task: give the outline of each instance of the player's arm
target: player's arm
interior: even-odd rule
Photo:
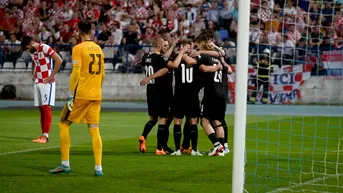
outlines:
[[[32,76],[32,80],[35,81],[36,79],[35,65],[35,63],[32,59],[32,70],[31,68]]]
[[[101,70],[101,74],[102,78],[101,81],[101,85],[103,85],[104,80],[105,76],[104,63],[105,65],[104,59],[105,57],[103,52],[102,54],[102,58],[101,61],[102,59],[101,63],[102,61]]]
[[[223,57],[222,60],[221,60],[223,64],[223,70],[227,71],[228,74],[232,74],[233,73],[232,69],[229,64],[226,63]]]
[[[221,56],[225,56],[225,52],[224,49],[223,49],[220,47],[219,47],[213,43],[212,44],[213,49],[214,49],[219,52],[219,53]]]
[[[219,70],[222,70],[223,68],[224,67],[220,64],[213,66],[209,66],[202,64],[199,66],[200,71],[207,73],[215,72]]]
[[[168,73],[169,69],[167,68],[163,68],[159,70],[155,73],[149,76],[144,78],[144,79],[140,81],[140,85],[142,86],[146,85],[149,81],[157,78],[163,76]]]
[[[182,56],[182,59],[189,65],[196,65],[197,64],[197,60],[185,54]]]
[[[169,58],[173,52],[176,45],[179,40],[177,38],[176,41],[175,39],[170,47],[164,55],[165,56]]]
[[[203,50],[197,52],[199,52],[199,54],[203,54],[208,55],[214,57],[219,57],[220,55],[218,51]]]
[[[71,96],[73,96],[80,77],[81,72],[82,56],[81,52],[78,46],[74,46],[72,52],[72,59],[73,67],[72,72],[70,77],[70,81],[69,92]]]
[[[49,46],[44,44],[43,47],[43,53],[47,56],[51,57],[54,61],[54,67],[53,71],[49,77],[44,80],[45,83],[47,83],[51,82],[56,74],[59,70],[61,66],[62,62],[62,60],[60,56]]]
[[[170,61],[167,63],[167,67],[170,68],[178,68],[179,65],[182,59],[184,54],[186,53],[189,48],[189,46],[187,47],[188,46],[184,46],[180,51],[174,61]]]
[[[62,62],[62,60],[60,56],[55,52],[51,57],[54,61],[54,67],[53,71],[50,76],[50,77],[54,77],[59,70],[61,66]]]

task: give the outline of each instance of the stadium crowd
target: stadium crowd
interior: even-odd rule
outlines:
[[[215,33],[213,39],[216,44],[225,48],[227,63],[236,64],[236,41],[238,30],[238,0],[87,0],[0,0],[0,69],[6,61],[13,62],[14,67],[19,57],[23,58],[26,64],[31,63],[27,52],[22,54],[19,46],[22,35],[29,35],[34,37],[36,41],[51,45],[62,57],[65,64],[71,61],[71,46],[78,42],[78,33],[76,25],[82,19],[88,19],[93,22],[94,36],[94,41],[103,47],[107,62],[113,63],[114,71],[140,71],[140,63],[142,55],[149,50],[149,39],[159,35],[169,40],[170,44],[176,45],[177,39],[197,37],[204,28],[213,29]],[[306,60],[315,61],[320,59],[320,50],[343,49],[343,6],[342,1],[324,0],[251,0],[250,43],[250,56],[260,53],[267,47],[272,51],[273,62],[278,65],[302,63]]]

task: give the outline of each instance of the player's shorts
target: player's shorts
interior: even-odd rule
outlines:
[[[224,120],[225,117],[226,105],[225,97],[220,97],[212,96],[206,97],[208,96],[204,96],[204,98],[202,102],[201,111],[201,116],[204,118],[211,120]]]
[[[155,92],[156,93],[149,93],[148,91],[147,95],[147,99],[148,111],[149,116],[157,116],[159,117],[166,118],[170,116],[171,112],[172,96],[165,96]]]
[[[79,99],[74,99],[73,104],[72,111],[69,111],[68,107],[65,105],[62,111],[61,115],[61,119],[67,120],[72,122],[75,123],[79,123],[83,122],[86,124],[99,124],[100,116],[101,105],[101,101],[100,100],[96,101],[85,100]]]
[[[175,96],[173,107],[173,114],[175,118],[181,119],[185,116],[188,118],[195,118],[199,116],[200,111],[199,98],[197,94],[193,95],[195,96],[183,95]]]
[[[45,105],[54,106],[55,104],[55,82],[47,84],[41,83],[34,84],[34,105],[37,106],[41,106]]]

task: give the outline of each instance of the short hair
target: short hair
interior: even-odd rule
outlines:
[[[162,42],[163,41],[165,41],[161,38],[152,38],[150,41],[152,45],[152,47],[157,48],[159,46],[161,46]]]
[[[184,39],[179,43],[184,46],[187,45],[191,45],[191,42],[193,42],[189,39]]]
[[[195,38],[194,42],[199,43],[207,41],[206,37],[201,35],[200,35],[196,38]]]
[[[78,28],[80,33],[89,34],[91,33],[92,25],[90,21],[86,20],[83,20],[78,23]]]
[[[27,46],[29,46],[33,40],[34,39],[30,36],[24,36],[23,38],[22,36],[21,42],[21,46],[22,50],[26,50]]]

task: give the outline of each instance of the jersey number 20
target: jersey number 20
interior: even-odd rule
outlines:
[[[148,77],[154,74],[154,70],[152,66],[145,66],[145,71],[146,77]],[[148,84],[154,84],[155,83],[155,79],[150,79],[152,80],[149,80]]]
[[[89,73],[93,75],[94,74],[99,75],[101,72],[101,54],[90,54],[90,56],[92,59],[90,63],[89,64]],[[98,57],[98,71],[94,71],[93,68],[93,66],[95,62],[95,56]]]
[[[193,70],[192,66],[191,68],[186,68],[185,64],[181,64],[182,74],[182,83],[192,83],[193,81]]]

